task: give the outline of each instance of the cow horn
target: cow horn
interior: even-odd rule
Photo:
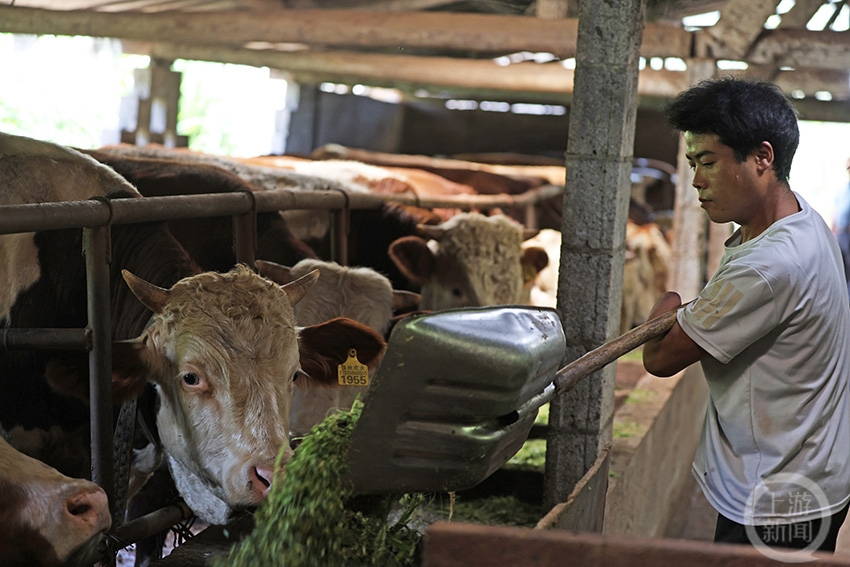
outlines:
[[[393,311],[408,309],[415,307],[421,302],[421,295],[413,292],[400,290],[393,290],[393,294],[392,307]]]
[[[417,231],[418,235],[429,239],[438,240],[444,235],[445,231],[442,227],[434,225],[421,224],[417,224]]]
[[[540,233],[539,229],[528,228],[524,228],[523,231],[523,241],[528,240],[535,237],[536,236]]]
[[[315,269],[305,275],[293,281],[282,286],[282,288],[286,293],[292,306],[296,305],[304,297],[311,287],[315,284],[319,277],[320,273],[319,269]]]
[[[274,262],[262,260],[256,260],[254,264],[260,274],[270,279],[281,286],[291,283],[292,279],[291,268]]]
[[[139,300],[144,305],[154,313],[160,313],[168,301],[170,293],[170,289],[165,289],[152,284],[124,269],[122,275],[130,290]]]

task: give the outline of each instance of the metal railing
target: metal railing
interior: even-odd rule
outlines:
[[[0,329],[0,349],[76,350],[89,352],[92,479],[105,490],[110,502],[113,518],[113,531],[91,561],[114,562],[114,554],[120,548],[167,529],[189,513],[185,506],[171,506],[122,525],[126,506],[126,471],[116,479],[116,463],[129,462],[129,454],[116,455],[113,440],[114,432],[111,393],[111,331],[109,270],[111,225],[234,215],[234,247],[237,261],[253,266],[257,213],[298,209],[330,210],[333,218],[330,228],[331,259],[347,265],[347,229],[350,209],[377,209],[386,201],[428,208],[489,209],[523,207],[526,227],[536,228],[536,208],[541,201],[560,195],[564,187],[545,185],[519,195],[473,195],[426,197],[409,194],[385,195],[350,193],[339,191],[304,191],[279,189],[256,192],[114,199],[94,198],[88,200],[0,206],[0,235],[62,229],[82,229],[87,281],[87,327],[82,329]],[[121,541],[121,547],[109,546],[108,541]]]

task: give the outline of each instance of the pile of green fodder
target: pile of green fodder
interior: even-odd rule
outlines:
[[[407,526],[407,522],[423,498],[417,495],[406,495],[400,498],[402,513],[392,525],[388,520],[389,511],[400,504],[397,497],[360,497],[354,494],[345,481],[349,440],[363,405],[357,402],[352,410],[335,413],[313,428],[295,451],[283,474],[272,486],[270,493],[255,515],[255,528],[243,541],[233,547],[227,556],[216,561],[214,567],[313,567],[321,565],[340,566],[411,567],[415,564],[422,535]]]
[[[435,505],[435,511],[451,521],[501,526],[535,527],[539,521],[541,513],[539,504],[525,502],[513,495],[494,495],[486,497],[473,499],[467,499],[460,495],[449,502]]]

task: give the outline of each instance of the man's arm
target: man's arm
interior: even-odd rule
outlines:
[[[648,373],[661,377],[668,377],[673,375],[701,359],[706,355],[706,351],[692,340],[676,321],[668,333],[645,343],[642,350],[644,367]],[[649,315],[650,319],[681,306],[681,298],[677,292],[665,292],[657,301]]]

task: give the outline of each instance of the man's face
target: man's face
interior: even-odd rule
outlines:
[[[756,172],[756,160],[751,153],[743,163],[738,162],[731,147],[722,144],[716,134],[698,134],[685,132],[686,154],[689,164],[694,173],[693,185],[698,191],[700,204],[713,222],[723,223],[732,221],[744,225],[762,209],[760,186]]]

